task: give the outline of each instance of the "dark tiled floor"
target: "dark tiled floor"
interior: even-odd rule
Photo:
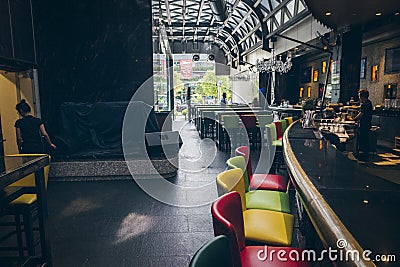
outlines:
[[[154,199],[141,190],[134,180],[128,177],[125,181],[64,182],[49,182],[49,212],[54,266],[187,266],[196,250],[213,237],[210,204],[198,207],[186,208],[167,205]],[[217,151],[213,143],[206,140],[200,140],[197,133],[192,125],[181,120],[174,123],[174,128],[180,130],[184,143],[180,155],[180,169],[177,176],[169,181],[180,186],[189,186],[194,187],[213,182],[217,174],[225,169],[225,161],[228,155]],[[188,195],[186,201],[190,201],[192,196]],[[209,193],[216,197],[216,191]]]

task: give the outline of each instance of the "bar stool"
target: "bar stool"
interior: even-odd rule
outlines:
[[[257,121],[256,117],[253,115],[240,115],[240,120],[241,118],[242,123],[246,130],[250,144],[251,149],[254,150],[257,145],[257,131],[258,133]]]
[[[281,121],[276,121],[272,123],[275,124],[276,134],[277,140],[282,140],[283,136],[282,125]]]
[[[248,146],[240,146],[235,151],[236,155],[243,156],[246,166],[246,174],[249,180],[249,190],[253,190],[257,189],[262,190],[271,190],[285,192],[287,191],[288,184],[287,180],[284,176],[276,174],[261,173],[257,173],[253,174],[250,153]],[[243,164],[242,159],[236,159],[236,163],[232,160],[226,164],[231,165],[236,165],[241,168]],[[273,156],[269,156],[272,160],[273,164]],[[267,154],[271,151],[267,150]],[[265,163],[269,165],[269,162]]]
[[[243,211],[240,194],[234,191],[220,197],[213,203],[211,208],[213,220],[214,232],[215,235],[226,234],[226,232],[222,231],[221,227],[225,228],[221,224],[229,221],[236,230],[241,232],[239,241],[245,243],[245,240],[263,243],[271,245],[286,246],[290,246],[292,239],[294,217],[290,214],[275,211],[254,209],[244,210]]]
[[[271,114],[267,114],[269,115],[257,115],[258,127],[257,136],[257,146],[259,143],[261,147],[263,136],[263,134],[265,130],[266,125],[272,123],[273,121],[273,115]]]
[[[37,204],[37,195],[34,193],[26,193],[21,196],[13,201],[6,207],[5,214],[14,216],[14,221],[13,225],[15,225],[18,238],[18,248],[19,252],[23,251],[23,245],[24,244],[20,243],[19,236],[21,236],[23,231],[25,232],[25,236],[28,254],[28,256],[34,256],[35,252],[34,229],[33,224],[37,216],[38,209]],[[8,186],[8,188],[17,187],[35,187],[35,177],[33,173],[28,175],[22,179]],[[50,165],[44,167],[45,186],[47,190],[48,177],[49,173]],[[15,154],[7,156],[48,156],[50,162],[50,156],[46,154]],[[21,225],[25,226],[22,230]],[[21,215],[23,219],[21,222]]]
[[[197,251],[193,257],[190,262],[189,267],[201,267],[218,266],[225,267],[232,266],[232,261],[231,250],[229,240],[225,235],[220,235],[215,237],[204,245]]]
[[[243,210],[256,209],[277,211],[286,213],[290,213],[289,197],[287,193],[275,191],[265,190],[256,190],[245,192],[244,183],[244,173],[240,168],[236,168],[225,171],[217,175],[216,179],[218,194],[220,196],[230,192],[235,191],[239,193],[241,197],[241,202],[243,206]]]
[[[288,267],[311,267],[312,265],[306,261],[296,261],[289,259],[285,261],[281,261],[276,257],[269,257],[264,261],[260,261],[258,256],[260,251],[264,251],[266,246],[250,246],[246,245],[246,240],[251,232],[249,228],[254,227],[249,220],[256,217],[247,213],[257,212],[257,210],[241,211],[240,195],[236,192],[231,192],[219,198],[213,203],[211,208],[213,223],[214,235],[217,236],[223,235],[227,237],[229,241],[231,251],[231,255],[234,267]],[[303,249],[290,247],[278,247],[268,246],[268,249],[272,249],[276,251],[285,251],[287,255],[296,250],[297,255],[302,255]],[[273,232],[275,234],[280,231],[279,225],[277,224],[268,230]],[[272,222],[267,220],[257,222],[261,226],[270,225]],[[267,245],[272,237],[272,235],[270,240],[266,240]],[[285,229],[290,230],[290,228]]]
[[[229,151],[231,147],[231,144],[237,144],[241,142],[241,135],[243,130],[241,125],[240,124],[238,115],[225,115],[222,117],[223,123],[223,131],[222,138],[221,143],[222,141],[222,147],[224,151]]]

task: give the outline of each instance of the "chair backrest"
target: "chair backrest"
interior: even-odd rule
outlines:
[[[246,210],[246,198],[244,184],[243,171],[239,168],[234,168],[236,169],[231,169],[218,174],[216,178],[217,187],[218,195],[221,196],[227,193],[234,191],[238,192],[241,196],[242,208],[243,211]]]
[[[272,114],[270,115],[259,115],[257,116],[258,122],[260,128],[265,128],[267,124],[269,124],[273,122],[273,116]]]
[[[257,121],[255,116],[253,115],[241,115],[240,118],[243,124],[246,129],[255,128],[257,127]]]
[[[277,139],[276,125],[273,123],[269,124],[268,123],[267,127],[269,130],[269,131],[271,138],[271,142],[276,141]]]
[[[249,183],[249,177],[247,171],[247,166],[245,158],[242,156],[234,156],[236,157],[229,158],[226,162],[228,169],[232,169],[239,168],[243,171],[244,182],[245,190],[246,193],[248,191]]]
[[[233,266],[241,266],[240,251],[244,249],[245,245],[244,224],[242,211],[241,206],[241,199],[239,193],[235,192],[230,192],[218,198],[212,205],[211,210],[213,221],[214,236],[224,235],[227,236],[230,244],[233,264]]]
[[[213,266],[228,267],[232,267],[232,261],[230,245],[229,240],[225,235],[219,235],[208,242],[201,247],[195,254],[190,262],[189,267],[208,267]]]
[[[274,121],[276,122],[272,122],[274,123],[276,127],[276,131],[277,139],[281,138],[283,136],[282,133],[283,133],[282,130],[282,125],[280,121]]]
[[[282,136],[283,134],[286,130],[288,125],[287,126],[287,121],[285,119],[281,119],[283,120],[280,120],[282,128]]]
[[[293,123],[293,117],[287,117],[285,118],[287,121],[287,125],[288,123],[287,127],[288,126]]]
[[[23,178],[9,185],[10,186],[30,187],[36,186],[35,185],[35,178],[34,173],[31,173]],[[8,155],[6,156],[13,157],[19,157],[24,156],[28,157],[37,156],[48,156],[49,158],[49,163],[51,159],[51,156],[47,154],[11,154],[13,155]],[[48,165],[44,167],[44,169],[45,187],[47,188],[48,179],[49,173],[50,165]]]
[[[236,156],[242,156],[244,157],[247,164],[247,169],[246,167],[247,173],[247,174],[250,178],[252,175],[252,165],[250,155],[250,150],[248,146],[241,146],[237,148],[236,147],[235,154],[236,152]]]
[[[239,124],[239,116],[235,115],[225,115],[221,118],[223,119],[224,127],[228,129],[238,129],[240,125]]]

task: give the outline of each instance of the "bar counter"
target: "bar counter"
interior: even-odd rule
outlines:
[[[303,206],[307,213],[325,248],[338,249],[338,243],[342,242],[339,248],[344,244],[343,253],[358,251],[360,257],[360,261],[345,260],[336,262],[335,266],[399,266],[400,258],[400,234],[399,230],[400,212],[399,206],[400,202],[400,185],[385,180],[369,173],[355,161],[348,159],[346,155],[332,147],[329,142],[317,138],[312,129],[302,129],[299,122],[294,122],[286,131],[283,139],[285,160],[287,164],[291,179]],[[395,255],[397,262],[373,262],[363,259],[362,254],[365,250],[373,251],[369,257],[374,259],[376,255]]]

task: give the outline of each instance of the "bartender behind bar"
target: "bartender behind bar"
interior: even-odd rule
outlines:
[[[360,111],[353,120],[359,120],[358,141],[358,157],[359,159],[368,161],[369,149],[369,134],[371,126],[372,117],[372,113],[373,109],[371,101],[368,99],[369,95],[368,91],[364,89],[360,89],[358,93],[361,104]]]

